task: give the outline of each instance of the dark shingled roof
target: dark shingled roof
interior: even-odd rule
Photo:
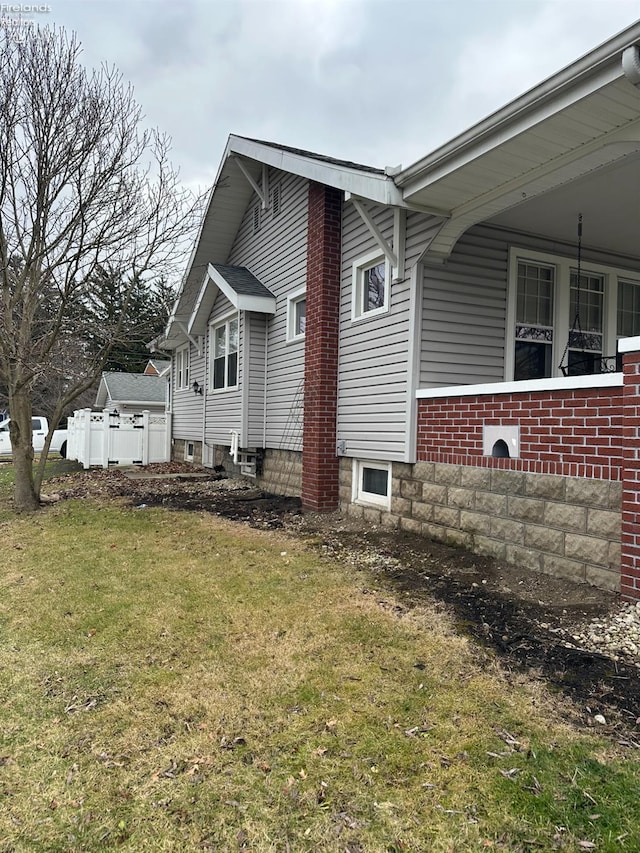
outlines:
[[[248,141],[309,158],[346,168],[354,169],[374,174],[385,175],[385,170],[349,161],[339,159],[323,155],[305,150],[257,139],[246,137],[238,137]]]
[[[263,297],[273,297],[273,295],[249,270],[244,267],[239,267],[220,264],[212,264],[213,268],[220,274],[234,291],[238,294]]]

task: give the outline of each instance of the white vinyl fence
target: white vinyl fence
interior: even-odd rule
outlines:
[[[68,420],[67,458],[80,462],[85,469],[97,466],[105,468],[111,466],[146,465],[152,463],[169,461],[171,448],[171,415],[164,413],[158,414],[145,411],[140,414],[122,414],[107,411],[93,412],[89,409],[78,410]]]

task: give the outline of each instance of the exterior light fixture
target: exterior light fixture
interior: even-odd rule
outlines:
[[[197,395],[203,395],[203,387],[196,381],[194,381],[192,385],[193,392]]]

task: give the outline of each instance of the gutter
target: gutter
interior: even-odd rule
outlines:
[[[554,99],[562,92],[585,82],[591,77],[604,73],[607,65],[616,64],[614,80],[624,76],[621,61],[621,53],[640,39],[640,22],[637,22],[584,56],[478,123],[395,176],[395,182],[398,187],[404,187],[423,173],[444,165],[501,131],[505,132],[509,125],[533,112]]]

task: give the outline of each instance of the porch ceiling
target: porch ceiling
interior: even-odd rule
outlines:
[[[605,177],[589,181],[599,170],[621,165],[623,170],[612,169],[621,186],[632,174],[640,147],[640,47],[640,21],[457,138],[396,176],[407,206],[439,208],[449,215],[426,253],[434,260],[447,258],[459,237],[475,223],[498,220],[505,225],[504,213],[528,201],[531,218],[517,214],[529,231],[535,223],[530,201],[559,190],[558,199],[566,199],[566,208],[592,199],[597,190],[608,191],[608,196],[615,201],[615,190],[605,187]],[[627,235],[615,234],[609,221],[605,238],[613,251],[638,254]],[[575,189],[563,192],[575,182]]]
[[[574,243],[577,239],[577,214],[583,214],[583,242],[589,247],[634,259],[640,259],[640,153],[627,155],[615,163],[511,208],[488,220],[493,225],[542,236],[563,242]]]

